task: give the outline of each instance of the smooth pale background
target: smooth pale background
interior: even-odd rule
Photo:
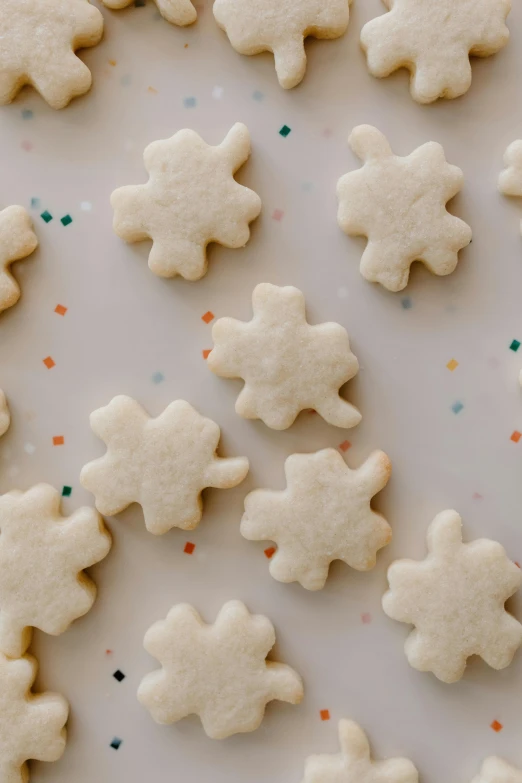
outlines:
[[[519,230],[522,205],[495,192],[506,144],[522,135],[522,8],[517,3],[509,19],[513,39],[500,55],[473,63],[473,87],[463,99],[421,108],[410,99],[405,72],[380,82],[368,75],[357,38],[363,23],[384,10],[377,0],[354,3],[349,30],[340,41],[308,42],[308,71],[302,86],[287,93],[277,86],[272,56],[241,57],[215,25],[208,0],[195,27],[179,29],[158,18],[155,5],[104,14],[107,29],[103,43],[83,55],[94,74],[94,90],[61,112],[51,110],[29,89],[0,113],[2,206],[42,199],[34,216],[41,249],[14,270],[23,287],[22,301],[0,318],[0,385],[9,396],[13,426],[0,445],[0,489],[27,488],[37,480],[74,486],[66,511],[93,500],[77,482],[82,465],[105,450],[89,430],[88,414],[120,392],[135,396],[156,416],[172,399],[185,398],[223,427],[223,454],[246,454],[251,460],[251,476],[236,490],[207,492],[203,523],[191,534],[176,530],[158,539],[147,533],[137,506],[109,522],[115,544],[108,559],[92,571],[100,591],[94,610],[59,639],[36,632],[33,649],[42,663],[38,687],[60,691],[71,701],[68,749],[59,764],[33,764],[32,783],[99,783],[185,780],[218,783],[299,783],[307,754],[337,751],[337,719],[351,716],[368,730],[376,756],[407,755],[416,763],[425,782],[470,781],[485,756],[496,752],[522,767],[520,702],[522,654],[502,673],[473,660],[462,682],[450,686],[409,668],[402,647],[408,628],[385,617],[380,608],[387,566],[396,556],[424,557],[426,526],[438,511],[453,506],[464,516],[466,537],[490,536],[502,542],[513,559],[522,561],[521,480],[522,447],[509,439],[522,425],[522,401],[517,379],[522,357],[508,350],[512,339],[521,339],[522,241]],[[134,698],[140,678],[158,665],[141,649],[144,631],[176,602],[189,601],[211,622],[224,601],[242,598],[253,612],[267,613],[277,628],[277,656],[303,674],[307,693],[301,707],[273,703],[260,730],[223,741],[208,740],[195,717],[169,727],[158,727]],[[244,251],[211,247],[209,273],[199,283],[158,279],[147,269],[148,242],[128,247],[112,233],[109,195],[116,186],[147,181],[141,157],[146,144],[188,126],[216,144],[238,119],[252,132],[253,155],[238,177],[262,196],[263,212]],[[250,318],[252,288],[260,281],[297,285],[306,295],[310,321],[337,320],[347,328],[362,369],[346,393],[363,411],[363,424],[345,433],[306,413],[287,432],[272,432],[261,423],[239,420],[233,409],[240,383],[216,378],[207,369],[200,352],[213,344],[202,313]],[[364,242],[346,237],[336,226],[336,178],[358,165],[345,142],[353,125],[372,122],[387,134],[396,153],[405,154],[430,139],[443,143],[449,161],[465,170],[465,189],[451,208],[473,226],[474,238],[452,277],[438,278],[416,268],[407,291],[395,295],[364,281],[357,269]],[[311,594],[298,585],[282,585],[270,578],[263,545],[244,541],[238,530],[244,494],[255,486],[284,487],[283,462],[290,453],[338,445],[347,438],[354,444],[345,457],[355,467],[376,447],[387,451],[395,473],[376,505],[390,520],[395,536],[373,572],[357,573],[337,563],[324,590]],[[45,208],[55,217],[47,226],[37,215]],[[191,558],[182,552],[187,539],[197,544]],[[58,302],[69,308],[64,319],[52,312]],[[65,229],[58,219],[68,212],[75,221]],[[50,354],[57,366],[49,372],[41,361]],[[277,132],[285,122],[293,130],[286,140]],[[118,667],[127,675],[120,685],[111,675]],[[108,746],[115,735],[124,741],[117,752]],[[64,447],[52,447],[53,435],[64,435]],[[319,709],[330,709],[331,721],[321,723]],[[498,735],[489,726],[494,718],[505,725]],[[150,377],[159,370],[166,380],[155,386]],[[450,406],[459,399],[465,408],[456,416]],[[445,368],[452,357],[460,363],[455,373]],[[185,109],[183,99],[194,96],[198,105]],[[274,208],[285,212],[280,223],[271,218]],[[35,115],[28,121],[20,113],[29,107]],[[366,611],[372,614],[372,624],[360,622]]]

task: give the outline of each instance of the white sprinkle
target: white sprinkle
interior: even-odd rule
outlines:
[[[338,289],[337,294],[339,298],[343,299],[347,298],[348,294],[348,292],[347,288],[343,287],[342,287]]]
[[[91,211],[92,209],[92,203],[88,201],[83,201],[82,203],[81,201],[80,207],[82,211]]]
[[[217,100],[221,99],[224,93],[224,88],[220,86],[215,86],[212,91],[212,97]]]
[[[24,445],[24,449],[26,453],[32,455],[36,451],[36,447],[31,443],[27,443]]]

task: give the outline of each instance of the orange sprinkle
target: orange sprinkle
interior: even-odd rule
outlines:
[[[109,60],[109,64],[114,67],[115,66],[117,65],[117,62],[118,61],[110,59],[112,60]]]
[[[274,547],[270,547],[264,550],[264,552],[265,556],[269,559],[275,554],[276,550],[276,548]]]
[[[446,367],[452,372],[457,368],[459,363],[454,359],[452,359],[447,363]]]
[[[322,721],[326,721],[330,719],[330,714],[328,709],[322,709],[324,710],[320,710],[320,716]]]
[[[515,430],[512,434],[510,438],[513,442],[518,443],[522,435],[519,431]]]
[[[55,363],[51,356],[47,356],[43,361],[44,365],[49,369],[52,369],[55,365]]]
[[[105,653],[108,655],[112,654],[113,651],[109,649],[106,649]]]
[[[68,309],[64,306],[60,304],[58,304],[55,309],[54,312],[60,315],[60,316],[64,316],[66,314],[67,310]]]
[[[185,49],[189,47],[189,44],[187,43],[185,43],[184,46]]]
[[[351,447],[351,443],[348,441],[344,441],[339,445],[339,449],[343,452],[345,452]]]
[[[202,355],[205,360],[206,360],[211,352],[212,349],[206,349],[202,351]]]
[[[154,87],[150,86],[146,89],[152,94],[157,94],[158,92]]]
[[[207,324],[211,322],[214,318],[215,317],[213,313],[211,311],[207,311],[202,317],[201,315],[202,320]]]
[[[53,445],[55,446],[59,446],[64,444],[64,436],[60,435],[61,436],[54,436],[52,440],[53,440]]]
[[[195,544],[191,542],[187,542],[185,545],[184,550],[185,553],[190,555],[194,552],[195,548]]]
[[[498,733],[499,732],[503,729],[503,724],[496,720],[494,720],[490,725],[490,726],[494,731]]]

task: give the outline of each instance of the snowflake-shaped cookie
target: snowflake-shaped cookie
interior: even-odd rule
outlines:
[[[394,758],[376,762],[371,759],[369,743],[364,732],[357,723],[344,719],[339,722],[339,737],[341,753],[334,755],[317,755],[311,756],[306,760],[304,776],[302,783],[418,783],[418,774],[416,768],[410,760],[403,758]]]
[[[184,26],[192,24],[197,19],[197,11],[190,0],[156,0],[157,6],[162,16],[169,22],[175,25]],[[128,7],[134,0],[102,0],[105,6],[113,10],[119,10]]]
[[[359,362],[351,351],[346,330],[336,322],[310,326],[306,320],[304,295],[294,287],[279,287],[265,283],[255,287],[252,298],[254,317],[248,323],[229,318],[220,318],[212,329],[214,347],[207,360],[210,369],[218,375],[228,378],[243,378],[245,384],[236,402],[235,411],[245,419],[260,419],[272,429],[282,430],[290,427],[301,410],[313,408],[329,423],[341,427],[353,427],[362,419],[359,411],[339,396],[339,388],[357,374]]]
[[[173,607],[164,621],[156,622],[147,632],[144,643],[146,650],[161,663],[163,668],[145,676],[138,689],[138,699],[150,712],[155,721],[162,724],[173,723],[191,714],[198,714],[208,737],[222,739],[236,733],[254,731],[261,724],[267,703],[275,699],[295,704],[299,703],[303,696],[302,680],[290,666],[265,659],[275,643],[274,628],[268,619],[261,615],[251,615],[241,601],[230,601],[222,607],[213,625],[206,625],[192,605],[182,604]]]
[[[504,156],[504,162],[505,168],[499,176],[498,186],[500,191],[505,195],[517,197],[522,197],[522,140],[516,140],[508,146]],[[522,234],[522,222],[521,220],[520,229]]]
[[[0,437],[7,432],[10,425],[10,414],[6,398],[4,393],[0,388]]]
[[[10,271],[11,264],[30,255],[38,245],[38,240],[32,229],[32,222],[26,210],[20,206],[10,206],[0,212],[0,312],[15,304],[20,296],[20,288]]]
[[[248,458],[242,457],[221,459],[215,454],[220,438],[220,428],[211,420],[203,417],[187,402],[180,400],[171,403],[155,420],[132,398],[118,395],[105,407],[92,412],[90,420],[93,432],[107,444],[107,454],[83,467],[80,478],[82,485],[96,496],[96,508],[104,515],[113,516],[135,502],[142,506],[147,529],[153,534],[163,534],[175,526],[188,531],[196,527],[202,516],[201,492],[206,487],[231,488],[242,482],[249,470]]]
[[[250,540],[274,540],[279,547],[270,561],[270,574],[281,583],[297,581],[307,589],[316,590],[324,587],[331,561],[339,559],[358,570],[365,571],[375,567],[376,552],[391,540],[391,528],[383,517],[371,509],[370,499],[386,485],[391,471],[390,461],[383,452],[374,452],[360,468],[352,471],[335,449],[326,449],[312,454],[294,454],[285,461],[287,489],[283,491],[256,490],[245,497],[245,512],[241,524],[241,535]]]
[[[85,507],[79,509],[67,518],[60,514],[60,494],[49,485],[40,484],[26,492],[12,491],[0,496],[0,651],[13,658],[21,656],[29,646],[33,626],[51,635],[62,634],[72,622],[89,611],[95,601],[96,587],[82,570],[104,559],[110,550],[111,540],[96,510]]]
[[[522,783],[522,771],[512,766],[502,759],[496,756],[492,756],[485,759],[482,765],[480,772],[472,781],[472,783]]]
[[[421,261],[435,275],[447,275],[454,271],[458,261],[458,251],[471,242],[471,230],[467,224],[447,211],[445,204],[462,189],[463,175],[460,169],[446,162],[443,149],[438,143],[430,142],[418,148],[406,158],[394,155],[384,135],[374,127],[363,125],[355,128],[348,140],[354,152],[364,163],[363,167],[340,178],[337,186],[339,226],[349,235],[368,237],[368,243],[361,260],[360,271],[367,280],[379,283],[391,291],[400,291],[407,285],[411,266],[414,261]]]
[[[215,0],[213,8],[214,16],[220,28],[225,31],[234,49],[242,55],[254,55],[268,50],[274,54],[276,72],[280,85],[287,90],[299,84],[305,75],[306,65],[306,57],[304,39],[310,35],[317,38],[332,39],[342,36],[347,29],[349,18],[349,4],[352,0],[304,0]]]
[[[470,55],[485,57],[498,52],[509,40],[509,32],[505,22],[511,7],[511,0],[416,0],[382,0],[389,11],[367,23],[361,31],[361,45],[366,54],[370,73],[377,77],[385,77],[403,66],[411,72],[410,92],[413,98],[420,103],[430,103],[441,97],[455,98],[467,92],[471,85],[472,75]]]
[[[65,725],[68,715],[68,705],[63,696],[49,692],[34,695],[31,690],[37,671],[37,661],[31,656],[26,656],[17,660],[10,660],[0,653],[0,780],[4,783],[27,783],[29,776],[26,761],[31,759],[49,762],[56,761],[61,757],[65,749],[66,739]]]
[[[421,671],[431,671],[442,681],[449,683],[459,680],[463,676],[468,656],[480,655],[493,669],[502,669],[509,665],[522,640],[522,625],[504,609],[504,602],[517,591],[522,582],[522,571],[507,558],[504,548],[498,542],[482,539],[464,544],[462,540],[462,523],[457,511],[446,511],[438,514],[428,529],[428,556],[424,561],[398,560],[391,565],[388,572],[390,589],[383,597],[383,610],[393,619],[415,625],[405,644],[405,651],[411,666]]]
[[[179,275],[190,281],[199,280],[207,270],[206,246],[213,241],[230,248],[240,248],[246,244],[250,236],[249,223],[257,217],[262,206],[258,194],[236,182],[233,175],[246,161],[250,154],[250,139],[247,127],[237,122],[219,146],[208,146],[196,132],[187,129],[179,131],[171,139],[153,142],[144,151],[144,163],[150,176],[148,184],[122,187],[113,192],[110,200],[114,210],[114,231],[127,242],[137,242],[149,238],[153,240],[149,258],[149,268],[160,277],[172,277]]]
[[[103,32],[103,18],[99,10],[90,4],[89,0],[2,0],[2,11],[0,18],[0,104],[10,103],[25,84],[31,84],[53,109],[64,108],[71,99],[90,90],[92,79],[89,69],[75,54],[76,49],[94,46],[101,40]]]

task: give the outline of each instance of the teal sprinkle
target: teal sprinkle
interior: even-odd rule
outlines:
[[[21,112],[23,120],[29,120],[33,118],[33,111],[29,109],[25,109]]]
[[[514,351],[512,352],[517,352],[520,347],[521,343],[517,340],[515,339],[511,342],[510,346],[510,350]]]
[[[116,750],[118,750],[121,745],[123,741],[119,738],[115,736],[110,744],[110,747]]]
[[[291,128],[285,124],[286,125],[283,125],[279,131],[279,134],[284,138],[286,138],[291,132]]]
[[[460,413],[460,412],[464,407],[463,403],[459,401],[456,401],[451,407],[453,412],[456,414]]]
[[[197,102],[195,97],[191,96],[190,97],[184,98],[183,103],[185,108],[191,108],[195,107]]]
[[[39,208],[40,204],[40,199],[36,197],[32,197],[30,203],[31,208],[34,209]]]
[[[73,221],[72,217],[68,214],[65,215],[65,216],[61,218],[61,222],[63,226],[67,226],[70,225]]]
[[[165,380],[165,376],[159,371],[157,372],[156,372],[152,375],[152,379],[153,383],[158,384]]]
[[[70,497],[70,496],[72,492],[72,487],[67,485],[64,485],[62,489],[62,497]]]
[[[261,91],[257,90],[255,90],[252,95],[252,98],[257,101],[260,102],[264,99],[264,95]]]
[[[403,309],[407,310],[412,308],[412,301],[410,297],[403,297],[401,300],[401,304]]]
[[[40,215],[46,224],[53,220],[53,216],[46,210]]]

